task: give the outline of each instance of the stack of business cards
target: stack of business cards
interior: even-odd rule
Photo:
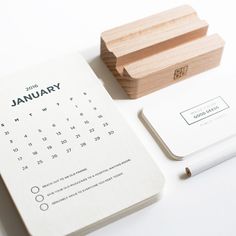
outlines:
[[[155,105],[149,106],[144,108],[142,114],[146,122],[173,158],[180,159],[189,156],[210,146],[233,136],[236,135],[236,127],[235,123],[236,119],[236,98],[234,86],[234,80],[216,79],[209,78],[207,79],[196,81],[187,81],[184,83],[164,89],[156,96]]]
[[[0,96],[0,139],[1,143],[0,156],[1,175],[18,210],[30,234],[36,236],[53,236],[74,234],[82,235],[100,226],[153,202],[159,197],[164,182],[162,174],[140,141],[115,108],[112,100],[104,88],[97,80],[96,76],[82,57],[78,55],[73,55],[54,60],[44,64],[1,79]]]

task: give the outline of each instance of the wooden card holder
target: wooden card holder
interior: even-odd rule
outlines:
[[[218,35],[206,36],[208,28],[207,22],[199,19],[196,13],[190,6],[185,5],[125,25],[106,31],[101,34],[101,57],[107,66],[115,76],[130,98],[137,98],[184,79],[196,74],[207,70],[219,65],[223,51],[224,43],[223,39]]]

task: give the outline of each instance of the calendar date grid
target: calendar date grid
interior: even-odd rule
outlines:
[[[93,143],[99,143],[104,139],[115,134],[115,131],[109,121],[94,100],[89,96],[87,92],[83,92],[79,98],[71,96],[61,101],[52,101],[45,106],[40,105],[40,107],[29,112],[22,113],[17,117],[10,119],[9,122],[1,122],[0,127],[4,139],[8,141],[9,147],[15,157],[15,161],[19,163],[19,168],[23,171],[28,170],[32,165],[36,166],[40,166],[49,160],[52,160],[65,157],[70,155],[79,148],[82,150]],[[22,129],[27,132],[18,131],[19,133],[15,134],[13,130],[20,130],[20,127],[29,124],[31,125],[31,129]],[[44,125],[39,125],[41,121]]]

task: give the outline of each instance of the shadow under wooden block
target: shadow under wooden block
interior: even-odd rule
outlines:
[[[208,37],[206,36],[208,28],[207,22],[199,19],[195,11],[189,6],[184,5],[180,7],[142,19],[138,21],[103,32],[101,36],[101,58],[117,79],[130,98],[136,98],[144,95],[169,85],[183,79],[204,71],[218,65],[220,61],[224,44],[223,40],[219,36],[215,35]]]

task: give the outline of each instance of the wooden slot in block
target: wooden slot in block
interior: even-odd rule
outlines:
[[[215,34],[215,35],[208,36],[189,42],[155,55],[147,57],[145,59],[134,62],[125,66],[123,75],[124,79],[119,81],[124,89],[126,90],[130,97],[135,98],[147,94],[151,91],[157,90],[184,79],[217,66],[219,65],[223,50],[224,45],[224,41],[219,35]],[[129,80],[132,83],[128,83]]]
[[[118,27],[108,31],[103,32],[101,36],[101,57],[105,63],[115,76],[130,97],[135,98],[139,97],[188,77],[215,66],[219,64],[221,53],[213,58],[210,57],[214,55],[213,50],[212,41],[219,47],[222,53],[223,41],[219,36],[206,37],[208,26],[207,22],[199,19],[195,11],[189,6],[185,5],[180,7],[163,12],[123,26]],[[200,60],[196,57],[201,57],[204,54],[210,55],[201,58],[205,61],[203,63],[193,63]],[[214,61],[208,63],[207,60]],[[197,50],[200,50],[198,55]],[[193,65],[196,67],[192,68]]]

